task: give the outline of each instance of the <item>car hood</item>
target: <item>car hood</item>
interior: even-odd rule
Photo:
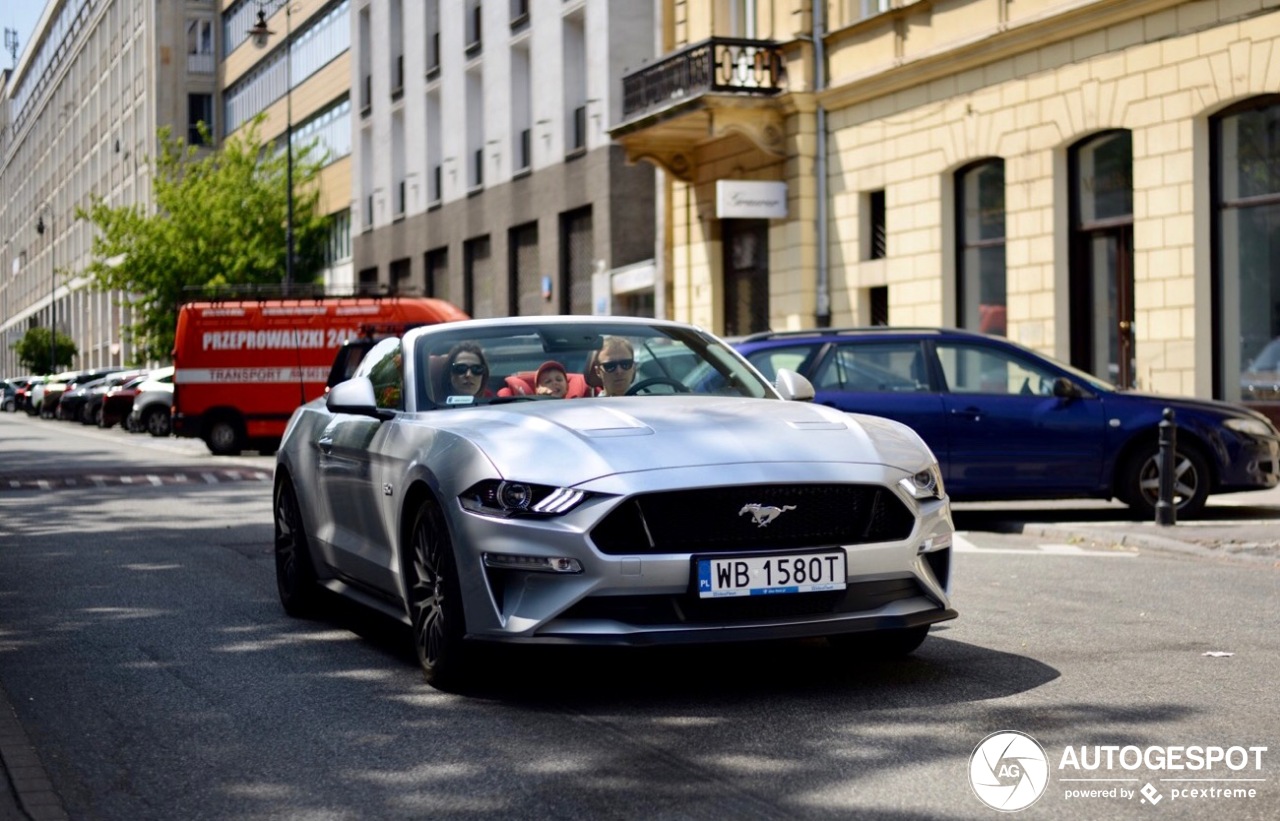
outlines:
[[[1151,404],[1158,403],[1176,410],[1180,409],[1193,410],[1225,417],[1238,417],[1265,418],[1260,414],[1239,404],[1220,400],[1178,396],[1173,396],[1133,391],[1119,391],[1112,395],[1119,397],[1133,398]]]
[[[594,401],[536,401],[430,414],[430,422],[465,437],[485,453],[502,475],[561,486],[613,474],[654,469],[770,462],[846,462],[888,465],[912,472],[922,469],[927,449],[915,432],[901,424],[881,417],[847,414],[822,406],[785,401],[674,396],[623,398]]]

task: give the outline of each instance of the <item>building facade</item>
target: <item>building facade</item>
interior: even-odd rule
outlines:
[[[652,4],[593,0],[427,0],[423,2],[354,0],[353,84],[358,98],[353,155],[353,254],[358,285],[421,293],[450,300],[475,317],[569,313],[655,313],[654,169],[629,163],[606,129],[621,115],[620,76],[654,54]]]
[[[12,347],[31,327],[52,325],[73,339],[79,353],[73,366],[86,369],[122,364],[132,357],[131,345],[120,329],[132,322],[118,295],[92,289],[81,274],[90,259],[93,226],[76,218],[76,208],[89,206],[90,195],[101,195],[111,206],[151,205],[149,157],[155,153],[157,128],[168,125],[178,134],[211,109],[216,83],[212,31],[215,13],[211,0],[156,3],[149,0],[49,0],[22,57],[0,87],[0,370],[9,375],[21,371]]]
[[[296,153],[311,144],[325,157],[317,182],[320,190],[319,208],[330,220],[330,237],[321,281],[333,292],[350,292],[354,287],[351,252],[351,157],[352,139],[351,66],[352,0],[222,0],[220,14],[220,103],[213,132],[224,137],[243,131],[258,114],[265,115],[258,137],[284,147],[287,133]],[[260,12],[270,34],[265,44],[257,44],[249,34],[258,24]]]
[[[1270,0],[1208,2],[1080,0],[716,0],[707,4],[661,0],[658,13],[664,56],[624,77],[627,105],[611,132],[633,160],[647,160],[666,170],[664,229],[673,315],[727,333],[833,325],[951,325],[1001,333],[1118,384],[1184,394],[1240,400],[1242,375],[1266,342],[1280,336],[1280,47],[1280,4]],[[745,218],[725,206],[725,182],[783,184],[783,215]],[[666,79],[674,62],[696,80],[679,86]]]

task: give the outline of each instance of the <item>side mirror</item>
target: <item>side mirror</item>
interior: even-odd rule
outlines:
[[[1073,399],[1080,398],[1083,394],[1078,385],[1064,377],[1059,377],[1054,381],[1053,388],[1053,396],[1065,399]]]
[[[781,367],[777,372],[775,387],[784,399],[791,401],[812,401],[815,397],[815,391],[808,379],[794,371]]]
[[[325,404],[330,413],[360,415],[382,420],[393,418],[394,412],[377,407],[372,382],[366,377],[354,377],[331,387],[325,397]]]

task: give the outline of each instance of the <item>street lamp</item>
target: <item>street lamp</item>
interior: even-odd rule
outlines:
[[[56,369],[56,301],[55,297],[56,291],[56,264],[53,264],[51,272],[50,308],[50,369],[48,373],[52,374]],[[36,230],[38,235],[42,237],[46,229],[42,213],[37,218]]]
[[[294,279],[294,206],[291,96],[292,89],[291,71],[291,4],[287,1],[284,5],[286,22],[285,43],[286,100],[286,194],[287,204],[286,227],[286,257],[284,291],[286,295],[290,292]],[[257,22],[248,32],[257,48],[261,49],[267,47],[270,38],[274,33],[267,25],[263,0],[258,0]]]

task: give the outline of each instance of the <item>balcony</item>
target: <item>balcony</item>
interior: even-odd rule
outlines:
[[[733,38],[712,38],[687,47],[623,77],[622,123],[610,130],[610,135],[627,149],[630,160],[650,159],[681,179],[692,180],[692,157],[697,146],[737,133],[748,138],[759,149],[773,156],[783,156],[784,119],[778,98],[787,91],[786,65],[781,45],[773,42]]]

